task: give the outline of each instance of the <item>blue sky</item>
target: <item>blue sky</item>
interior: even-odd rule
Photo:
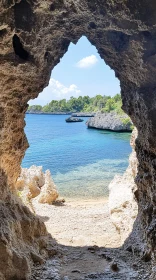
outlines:
[[[67,52],[61,60],[59,64],[54,68],[51,74],[51,78],[48,86],[43,92],[39,94],[38,98],[30,101],[29,104],[32,105],[37,104],[41,105],[45,105],[51,101],[52,99],[59,100],[64,98],[68,99],[72,96],[77,97],[80,95],[88,95],[92,97],[98,94],[105,95],[110,95],[112,96],[120,92],[120,87],[119,80],[115,76],[114,71],[110,69],[100,57],[95,47],[88,41],[86,37],[82,37],[75,46],[71,43]]]

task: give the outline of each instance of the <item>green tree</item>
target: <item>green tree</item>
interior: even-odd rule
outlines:
[[[121,94],[116,94],[113,98],[115,102],[121,102],[122,101],[121,96]]]
[[[42,106],[40,105],[31,105],[33,106],[29,106],[28,111],[29,112],[41,112],[42,110]]]
[[[81,112],[79,111],[88,112],[95,112],[99,111],[104,112],[109,112],[114,110],[119,114],[123,114],[123,110],[121,109],[122,105],[121,95],[117,93],[114,97],[103,95],[105,96],[103,96],[99,94],[94,97],[89,97],[88,95],[84,96],[79,96],[78,98],[71,96],[69,100],[64,99],[57,101],[59,100],[53,100],[48,104],[42,107],[43,106],[37,105],[29,106],[28,111],[31,112]]]

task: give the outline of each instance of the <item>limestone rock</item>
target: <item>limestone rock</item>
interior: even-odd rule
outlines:
[[[58,191],[57,193],[56,187],[52,179],[50,171],[48,169],[44,174],[41,166],[32,166],[29,168],[23,168],[22,167],[20,176],[17,181],[16,186],[19,195],[25,203],[29,205],[28,200],[32,199],[36,197],[37,197],[37,201],[41,203],[48,203],[50,204],[55,201],[58,196]]]
[[[55,186],[53,181],[49,170],[47,170],[45,174],[45,182],[38,197],[38,202],[42,203],[46,203],[50,204],[55,201],[58,197],[58,193]]]
[[[131,141],[131,145],[133,149],[131,156],[130,154],[129,162],[129,166],[123,176],[116,175],[112,181],[109,186],[109,208],[112,221],[116,228],[119,232],[121,236],[121,240],[123,242],[128,237],[132,230],[134,222],[137,216],[138,212],[138,208],[134,193],[136,191],[137,187],[134,181],[137,171],[137,161],[136,154],[134,150],[135,143],[135,139],[137,135],[137,133],[136,129],[135,129],[132,134]]]
[[[40,194],[41,187],[43,186],[44,182],[44,174],[42,170],[42,167],[31,166],[30,168],[23,168],[22,167],[20,176],[18,179],[16,184],[16,188],[20,191],[27,190],[28,194],[30,198],[33,198]]]
[[[95,128],[105,130],[120,131],[118,132],[125,131],[132,131],[132,123],[126,114],[120,115],[114,112],[109,112],[111,113],[98,113],[93,117],[92,117],[88,120],[86,124],[87,124],[88,128]]]

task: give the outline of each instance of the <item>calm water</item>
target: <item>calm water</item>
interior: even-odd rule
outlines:
[[[43,166],[43,170],[50,169],[55,183],[61,196],[68,197],[99,197],[108,195],[108,185],[116,173],[121,174],[126,170],[128,164],[128,158],[131,151],[129,143],[130,137],[130,133],[118,133],[89,129],[85,126],[86,117],[84,122],[80,123],[66,123],[64,119],[68,116],[36,115],[26,115],[26,126],[25,130],[30,146],[26,153],[25,157],[22,163],[22,167],[29,167],[33,165]]]

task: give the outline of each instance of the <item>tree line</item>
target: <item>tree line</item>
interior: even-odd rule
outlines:
[[[37,113],[58,113],[67,112],[65,113],[72,112],[102,112],[100,113],[115,111],[120,114],[123,112],[121,108],[122,104],[121,95],[117,94],[113,97],[104,95],[104,96],[100,95],[96,95],[95,97],[84,96],[80,96],[77,98],[72,96],[69,100],[64,99],[60,100],[52,100],[51,102],[44,106],[38,105],[34,105],[30,106],[29,105],[28,112]]]

